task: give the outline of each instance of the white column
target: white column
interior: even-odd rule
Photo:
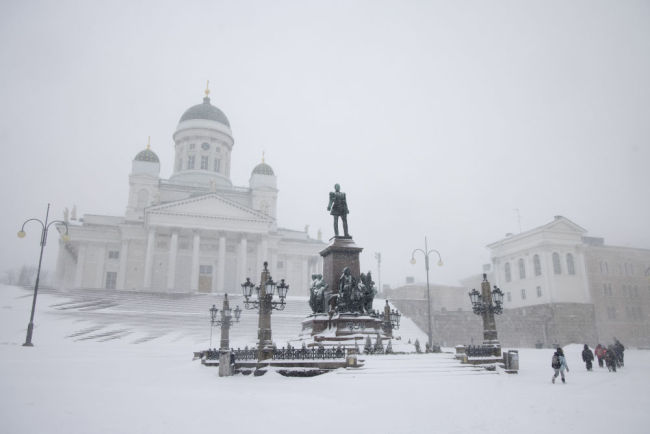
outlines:
[[[155,234],[156,236],[155,228],[152,227],[149,229],[145,257],[144,282],[144,289],[151,289],[152,275],[153,260],[155,245]]]
[[[309,268],[309,263],[308,265],[309,258],[306,256],[302,256],[301,260],[302,264],[302,271],[300,281],[300,288],[295,288],[299,290],[294,292],[294,294],[302,294],[311,286],[307,283],[310,281]]]
[[[126,281],[128,258],[128,239],[123,239],[121,244],[121,248],[119,254],[120,259],[117,280],[117,289],[124,290],[126,286]]]
[[[86,244],[80,244],[77,256],[77,262],[75,274],[74,288],[81,288],[83,283],[83,271],[85,264],[86,251],[87,247]]]
[[[238,264],[237,268],[238,270],[238,281],[245,282],[247,271],[247,239],[243,236],[242,236],[239,247]]]
[[[168,261],[167,289],[170,291],[175,288],[176,270],[176,266],[178,243],[178,231],[172,230],[170,242],[169,254]]]
[[[260,271],[263,267],[264,260],[265,261],[269,261],[268,252],[269,252],[268,247],[268,239],[264,237],[263,239],[262,237],[261,248],[261,259],[258,264],[258,268]]]
[[[218,257],[216,273],[217,273],[217,279],[216,290],[221,293],[225,292],[225,272],[226,250],[226,239],[225,235],[221,235],[219,238]],[[237,289],[235,287],[235,292]]]
[[[104,270],[106,254],[106,245],[101,245],[98,249],[98,256],[96,272],[95,285],[96,288],[105,288],[104,275]]]
[[[546,289],[542,288],[542,290],[548,292],[548,301],[553,304],[554,300],[554,290],[555,292],[554,283],[554,273],[552,263],[552,251],[541,251],[540,255],[543,261],[542,264],[542,272],[544,275],[544,280],[546,283]]]
[[[199,285],[199,268],[200,238],[199,231],[195,231],[193,235],[193,244],[191,272],[191,282],[190,287],[191,291],[198,291]]]

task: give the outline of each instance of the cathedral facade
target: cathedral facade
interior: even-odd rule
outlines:
[[[248,186],[234,186],[230,179],[231,155],[234,142],[229,122],[223,111],[211,104],[207,89],[202,103],[191,107],[184,112],[173,135],[175,158],[173,173],[169,179],[161,179],[159,158],[148,146],[134,157],[129,178],[129,195],[124,217],[86,214],[81,219],[68,221],[69,241],[61,241],[57,262],[57,284],[64,288],[100,288],[162,292],[240,292],[240,285],[248,276],[257,283],[263,262],[267,261],[274,280],[286,279],[293,295],[307,294],[312,275],[322,268],[319,252],[326,246],[322,241],[311,239],[306,231],[289,230],[278,227],[276,217],[278,191],[276,175],[271,167],[263,161],[252,170]]]

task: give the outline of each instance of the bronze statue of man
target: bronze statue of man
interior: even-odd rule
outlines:
[[[340,184],[334,184],[335,191],[329,193],[329,203],[327,209],[334,218],[334,232],[336,237],[339,237],[338,224],[338,218],[341,217],[343,225],[344,235],[345,237],[349,237],[347,221],[347,214],[349,214],[345,193],[340,191]]]

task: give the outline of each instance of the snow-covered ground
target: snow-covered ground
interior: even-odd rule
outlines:
[[[366,365],[360,370],[340,370],[314,378],[286,378],[271,372],[262,377],[218,377],[216,368],[207,368],[192,360],[191,353],[205,346],[195,333],[181,325],[153,338],[144,323],[106,324],[106,317],[85,316],[78,312],[62,315],[54,306],[66,300],[48,293],[39,295],[32,348],[22,347],[31,304],[31,291],[0,285],[0,433],[167,433],[216,432],[239,433],[492,433],[649,433],[650,351],[626,350],[626,366],[614,375],[596,367],[593,373],[586,372],[580,358],[581,345],[572,345],[565,348],[570,368],[567,384],[551,384],[550,350],[520,349],[520,373],[516,375],[483,371],[460,365],[448,354],[407,355],[362,357]]]

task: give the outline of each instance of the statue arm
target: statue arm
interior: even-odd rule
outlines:
[[[327,210],[330,211],[333,204],[335,198],[335,194],[332,192],[330,192],[329,195],[329,201],[328,205]]]

